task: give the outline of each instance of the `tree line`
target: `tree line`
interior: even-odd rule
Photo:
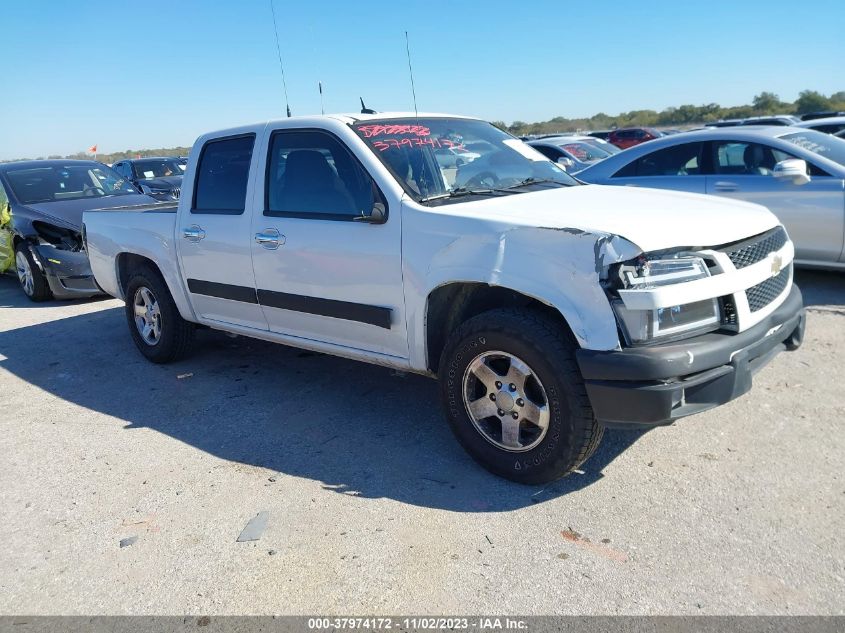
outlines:
[[[560,116],[547,121],[530,123],[518,120],[509,125],[503,121],[493,121],[494,125],[515,135],[541,134],[557,132],[573,132],[583,130],[597,130],[628,127],[653,127],[688,126],[728,119],[779,114],[802,114],[819,111],[845,111],[845,90],[836,92],[828,96],[814,90],[803,90],[795,102],[783,102],[776,93],[763,92],[755,96],[750,105],[723,107],[715,103],[696,105],[687,104],[658,111],[650,110],[636,110],[612,116],[601,112],[587,118],[568,118]],[[186,156],[190,150],[189,146],[168,148],[145,149],[96,154],[96,159],[108,165],[123,159],[156,156]],[[92,159],[91,152],[82,151],[67,156],[53,155],[37,158],[62,159]]]
[[[120,152],[104,153],[96,153],[96,160],[108,164],[112,164],[124,159],[151,157],[176,156],[187,156],[191,148],[189,147],[175,147],[171,148],[143,149],[138,150],[128,149]],[[95,157],[93,153],[86,151],[81,151],[68,155],[58,155],[40,156],[36,158],[37,160],[48,159],[76,159],[89,160]],[[13,160],[31,160],[27,158]]]
[[[601,112],[587,118],[576,118],[556,117],[546,121],[530,123],[517,120],[509,125],[503,121],[493,121],[494,125],[515,135],[540,134],[558,132],[573,132],[583,130],[598,130],[629,127],[653,127],[688,126],[712,122],[720,120],[779,114],[803,114],[820,111],[845,111],[845,91],[839,91],[827,96],[814,90],[803,90],[795,102],[785,102],[775,93],[763,92],[755,96],[749,105],[723,107],[715,103],[700,105],[687,104],[658,111],[652,110],[637,110],[621,113],[615,116]]]

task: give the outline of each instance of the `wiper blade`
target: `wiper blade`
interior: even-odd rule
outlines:
[[[529,177],[516,184],[504,188],[504,190],[510,190],[518,188],[525,186],[539,184],[554,184],[562,186],[569,186],[568,184],[552,179],[541,179]]]
[[[464,197],[474,195],[499,195],[505,191],[500,189],[470,189],[463,187],[459,187],[447,193],[430,196],[422,199],[421,202],[426,202],[438,200]]]

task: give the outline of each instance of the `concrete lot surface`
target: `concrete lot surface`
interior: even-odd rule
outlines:
[[[780,355],[756,377],[753,392],[724,407],[647,433],[612,431],[582,472],[544,488],[518,486],[485,473],[460,449],[439,412],[435,382],[417,376],[395,376],[385,369],[204,330],[193,356],[173,366],[146,363],[131,343],[119,301],[32,304],[25,299],[11,276],[0,280],[0,614],[459,614],[463,613],[742,614],[845,614],[845,369],[845,274],[801,271],[797,276],[810,310],[805,344],[799,352]],[[248,522],[265,511],[266,524],[257,541],[236,542]]]

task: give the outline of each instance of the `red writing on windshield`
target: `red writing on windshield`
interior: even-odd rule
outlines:
[[[423,147],[463,149],[463,145],[451,141],[447,139],[440,139],[429,137],[418,137],[414,138],[404,137],[398,138],[384,138],[373,141],[373,147],[380,151],[384,151],[392,147]]]
[[[425,137],[430,136],[430,128],[419,125],[401,125],[397,124],[393,125],[379,124],[377,125],[364,125],[357,128],[366,138],[385,135],[391,136],[402,135],[408,135],[420,137]]]

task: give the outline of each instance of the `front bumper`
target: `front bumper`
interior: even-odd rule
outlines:
[[[801,292],[794,284],[785,301],[771,314],[752,328],[739,333],[714,332],[677,342],[650,347],[628,348],[618,351],[577,350],[577,358],[596,419],[606,424],[620,426],[662,425],[670,423],[676,419],[710,409],[734,399],[750,390],[753,375],[783,349],[796,349],[802,342],[805,323],[805,314]]]
[[[82,298],[94,296],[102,293],[93,276],[86,253],[63,250],[47,245],[33,245],[31,249],[38,264],[44,273],[53,296],[58,299]]]

